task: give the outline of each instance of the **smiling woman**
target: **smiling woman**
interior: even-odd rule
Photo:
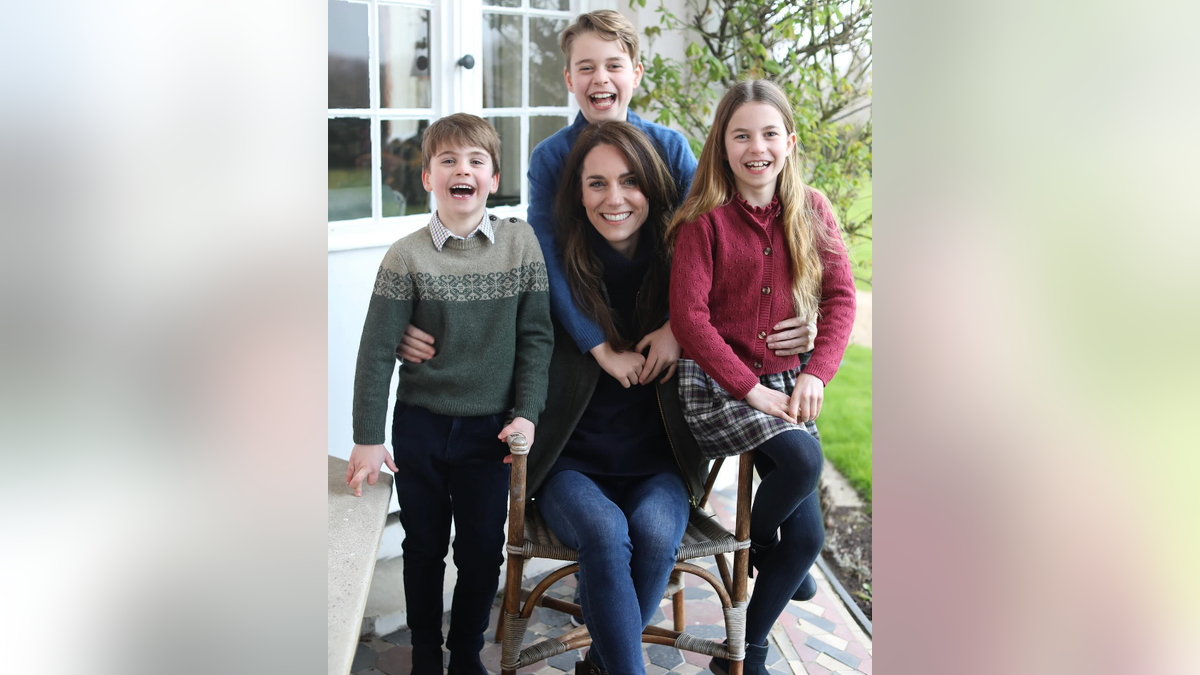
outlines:
[[[580,603],[592,640],[588,671],[645,674],[640,637],[662,598],[687,519],[689,496],[703,492],[703,462],[678,409],[673,375],[680,352],[666,320],[668,264],[662,231],[676,203],[675,181],[647,135],[631,123],[602,121],[584,127],[562,166],[555,211],[570,291],[576,303],[604,330],[606,340],[618,350],[614,371],[607,370],[558,331],[542,438],[529,455],[527,492],[535,494],[548,527],[567,545],[578,550]]]
[[[599,122],[586,126],[566,161],[556,204],[557,236],[562,243],[569,287],[578,306],[601,327],[608,342],[619,349],[627,349],[634,344],[633,327],[616,322],[601,291],[604,267],[595,251],[597,237],[628,260],[647,258],[652,261],[647,275],[648,287],[641,304],[636,308],[639,325],[648,326],[665,316],[667,279],[669,270],[665,254],[658,244],[677,199],[674,181],[648,138],[634,126],[625,122]],[[650,244],[639,248],[639,241]]]

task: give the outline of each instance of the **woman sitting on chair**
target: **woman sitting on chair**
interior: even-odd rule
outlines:
[[[661,237],[678,197],[669,171],[645,134],[623,121],[588,124],[566,161],[556,204],[557,234],[564,256],[569,285],[576,304],[603,328],[607,342],[620,349],[623,377],[609,377],[591,355],[582,353],[557,321],[548,400],[529,456],[527,488],[536,498],[545,521],[562,542],[579,552],[579,597],[594,647],[587,656],[589,668],[617,673],[645,673],[640,636],[662,600],[688,518],[689,506],[702,495],[706,464],[680,412],[677,387],[671,381],[680,352],[667,322],[669,264]]]

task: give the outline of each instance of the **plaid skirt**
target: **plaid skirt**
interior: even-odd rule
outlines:
[[[815,422],[797,425],[759,411],[743,400],[735,399],[699,367],[693,359],[679,359],[677,370],[681,403],[683,414],[703,454],[710,460],[737,455],[756,448],[777,434],[792,430],[803,430],[820,441]],[[763,375],[759,379],[764,386],[791,395],[800,368],[785,372]]]

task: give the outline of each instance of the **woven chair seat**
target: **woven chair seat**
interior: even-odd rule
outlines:
[[[749,546],[749,541],[739,544],[734,535],[721,525],[715,515],[697,507],[692,507],[677,559],[681,561],[707,557],[723,553],[732,553]],[[539,557],[567,561],[578,561],[577,552],[562,542],[546,523],[535,500],[526,503],[525,531],[522,554],[525,558]]]
[[[737,530],[743,541],[723,527],[715,515],[693,505],[665,595],[674,603],[674,629],[650,625],[643,631],[642,642],[728,659],[730,675],[741,675],[745,649],[746,576],[753,465],[751,452],[739,457],[737,512]],[[541,558],[578,563],[578,553],[558,538],[548,526],[536,501],[525,498],[528,443],[519,433],[508,437],[513,458],[506,551],[509,555],[504,599],[494,639],[501,644],[501,675],[509,675],[544,660],[592,644],[586,625],[529,645],[523,644],[534,609],[540,606],[579,615],[582,609],[575,603],[545,595],[552,585],[578,570],[578,566],[568,564],[548,572],[527,595],[520,585],[526,560]],[[683,589],[685,574],[698,577],[713,588],[721,603],[727,641],[721,642],[685,632]],[[721,459],[711,467],[700,504],[706,502],[721,466]],[[688,560],[714,556],[722,578]],[[732,577],[724,553],[735,553]]]

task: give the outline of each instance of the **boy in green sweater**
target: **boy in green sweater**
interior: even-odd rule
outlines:
[[[373,486],[383,462],[394,472],[403,530],[404,580],[408,620],[412,635],[412,675],[442,674],[442,580],[452,518],[455,526],[454,560],[458,570],[447,642],[450,675],[486,675],[479,656],[498,584],[503,549],[509,475],[505,438],[519,432],[532,444],[539,414],[544,409],[553,339],[545,264],[536,236],[529,224],[516,218],[498,219],[486,212],[486,196],[498,190],[500,141],[493,127],[479,117],[459,113],[437,120],[426,130],[422,143],[422,182],[438,204],[429,226],[393,243],[379,269],[360,343],[354,389],[354,443],[346,479],[358,496],[364,479]],[[388,393],[397,347],[410,320],[435,336],[440,348],[435,358],[400,364],[392,431],[395,463],[383,445]]]

